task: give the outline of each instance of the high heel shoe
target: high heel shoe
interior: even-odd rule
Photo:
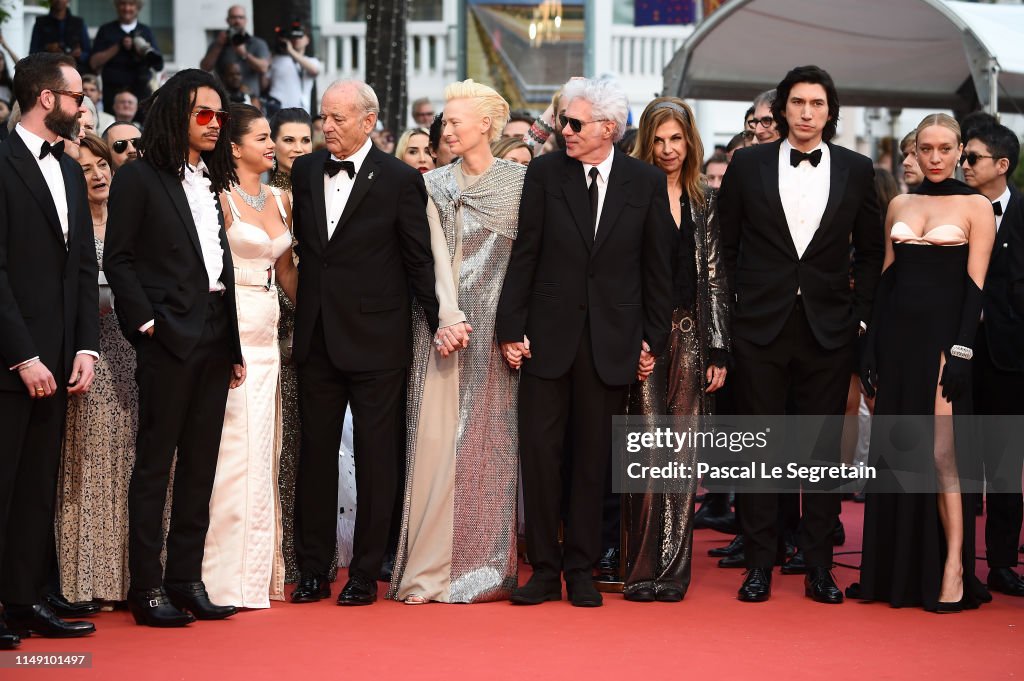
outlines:
[[[409,605],[421,605],[426,604],[430,601],[422,596],[415,594],[411,594],[404,599],[404,604]]]
[[[964,594],[958,602],[949,602],[937,601],[935,613],[939,614],[961,613],[968,605],[968,601],[966,593]]]

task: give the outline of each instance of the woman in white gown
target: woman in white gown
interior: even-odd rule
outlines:
[[[297,276],[291,253],[290,206],[282,191],[260,183],[260,175],[272,167],[275,147],[268,122],[259,110],[249,105],[231,105],[232,150],[239,182],[220,197],[233,261],[240,338],[247,371],[247,382],[229,394],[210,510],[210,523],[205,545],[202,578],[213,601],[248,608],[267,608],[271,599],[283,599],[284,565],[281,550],[281,520],[277,476],[281,442],[280,357],[277,332],[280,311],[275,279],[293,301]]]

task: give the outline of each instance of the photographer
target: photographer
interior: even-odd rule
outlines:
[[[67,54],[75,59],[80,71],[88,71],[91,44],[86,24],[82,18],[72,15],[68,8],[69,0],[50,0],[50,8],[47,14],[36,17],[30,42],[30,53],[45,52],[55,52]]]
[[[90,65],[103,79],[103,110],[112,111],[114,95],[121,90],[129,90],[141,101],[151,94],[150,80],[153,71],[161,71],[164,65],[163,57],[157,45],[152,30],[137,19],[143,0],[115,0],[114,5],[118,15],[117,20],[104,24],[98,29],[93,45],[93,53],[90,59]]]
[[[210,45],[200,64],[200,69],[220,74],[224,73],[229,65],[237,63],[240,67],[245,91],[252,97],[258,97],[261,91],[261,77],[269,71],[271,54],[269,47],[265,41],[246,32],[247,20],[245,8],[239,5],[234,5],[228,9],[227,20],[228,30],[219,32],[216,38]]]
[[[304,55],[310,40],[300,23],[294,22],[287,30],[280,27],[275,29],[277,36],[275,55],[272,59],[268,76],[270,81],[266,103],[266,114],[271,116],[282,108],[301,108],[310,113],[312,85],[321,68],[321,62],[314,57]]]

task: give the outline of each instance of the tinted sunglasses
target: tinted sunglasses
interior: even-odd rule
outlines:
[[[559,121],[561,125],[560,129],[564,129],[567,125],[574,133],[579,134],[584,126],[592,123],[604,121],[608,119],[596,119],[589,121],[582,121],[576,118],[568,117],[564,115],[559,115]]]
[[[967,164],[973,166],[981,159],[986,158],[995,159],[995,156],[979,154],[975,152],[964,153],[960,158],[960,164],[962,165]]]
[[[229,119],[229,114],[227,111],[208,109],[201,109],[190,114],[196,118],[196,123],[201,126],[206,126],[216,117],[219,126],[223,127]]]
[[[116,153],[120,154],[126,151],[129,143],[132,145],[133,149],[138,149],[138,143],[141,138],[137,137],[135,138],[118,140],[113,142],[111,145],[111,149]]]
[[[85,92],[78,92],[65,90],[61,90],[53,89],[54,90],[49,90],[55,94],[62,95],[70,97],[75,101],[76,105],[80,107],[84,100],[85,96]]]

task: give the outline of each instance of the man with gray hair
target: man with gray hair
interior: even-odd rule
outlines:
[[[366,605],[374,602],[398,487],[401,450],[400,414],[412,349],[410,291],[422,307],[432,333],[438,329],[438,309],[429,229],[426,219],[427,192],[420,173],[398,159],[378,150],[370,140],[380,105],[371,87],[359,81],[338,81],[325,90],[320,111],[327,148],[297,159],[292,171],[294,232],[300,261],[293,356],[298,368],[301,444],[296,483],[295,544],[301,579],[291,598],[294,603],[314,602],[330,596],[329,568],[336,548],[338,456],[346,407],[351,406],[356,452],[356,483],[359,502],[348,581],[338,597],[338,605]]]
[[[628,106],[625,94],[616,83],[579,78],[566,83],[562,96],[566,109],[559,119],[567,149],[539,156],[528,167],[520,205],[519,226],[497,312],[496,336],[508,365],[522,369],[519,400],[519,431],[528,553],[535,573],[527,584],[512,591],[512,603],[530,605],[561,599],[561,575],[564,571],[569,599],[574,606],[593,607],[603,604],[590,576],[600,554],[602,505],[611,452],[612,416],[621,413],[629,385],[650,375],[655,357],[665,350],[670,328],[673,299],[673,275],[670,257],[676,237],[663,171],[614,149],[625,132]],[[562,499],[562,461],[567,440],[572,446],[564,473],[569,476],[564,550],[559,547],[558,530]],[[693,295],[693,273],[687,269],[678,280],[688,299]],[[693,251],[679,256],[678,262],[693,262]]]
[[[771,89],[760,94],[754,99],[753,130],[755,135],[756,143],[761,144],[769,143],[778,140],[780,136],[771,109],[776,97],[776,89]]]

